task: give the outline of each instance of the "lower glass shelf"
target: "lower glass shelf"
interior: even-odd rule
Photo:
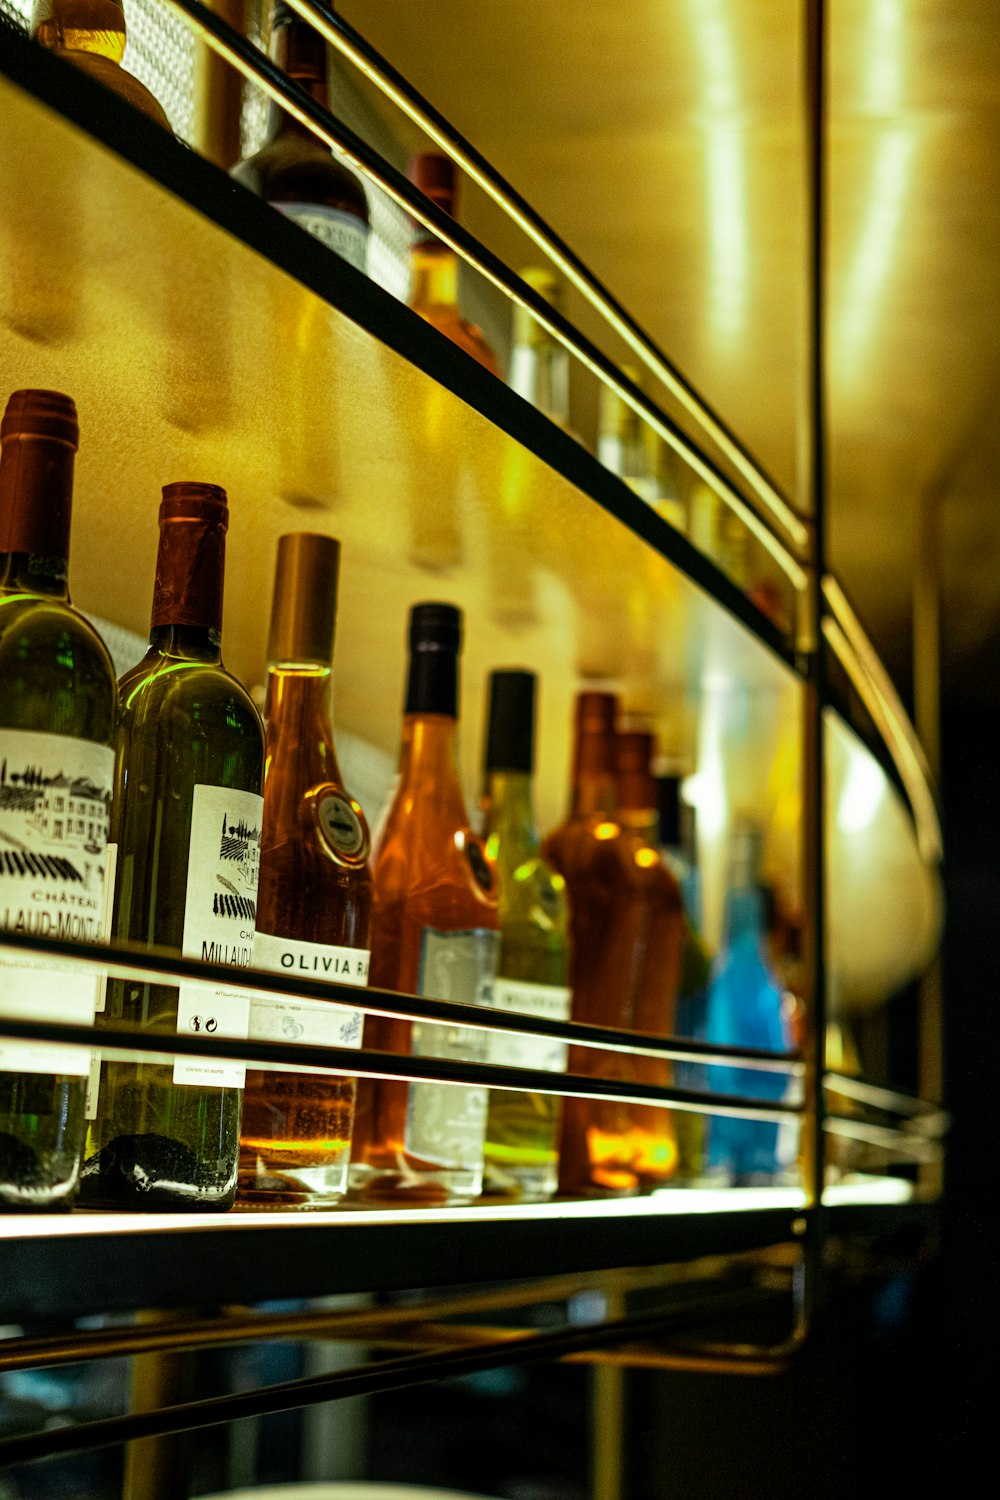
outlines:
[[[459,1285],[690,1260],[705,1255],[729,1254],[802,1238],[808,1225],[805,1193],[797,1187],[664,1189],[647,1197],[610,1201],[568,1201],[523,1205],[487,1202],[467,1207],[314,1212],[239,1210],[223,1214],[131,1214],[78,1212],[64,1216],[0,1216],[0,1318],[20,1322],[140,1308],[201,1307],[362,1291]],[[894,1207],[916,1205],[915,1185],[901,1178],[871,1177],[830,1187],[825,1198],[828,1207],[872,1214],[874,1221]]]

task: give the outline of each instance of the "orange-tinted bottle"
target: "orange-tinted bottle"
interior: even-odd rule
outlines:
[[[269,667],[263,813],[254,966],[284,976],[335,981],[343,986],[367,984],[372,885],[368,862],[370,841],[363,811],[344,788],[335,753],[330,704],[339,544],[328,536],[296,532],[279,539],[268,654]],[[345,1192],[354,1103],[355,1080],[307,1073],[250,1070],[247,1075],[240,1146],[239,1197],[279,1205],[323,1208]],[[254,994],[250,1011],[250,1038],[342,1047],[360,1046],[363,1016],[337,995],[328,1003]]]
[[[409,625],[410,658],[398,786],[373,858],[374,899],[371,986],[467,1003],[489,1003],[500,948],[496,875],[480,841],[470,831],[455,764],[461,613],[452,605],[433,603],[414,606]],[[359,1084],[350,1175],[352,1189],[364,1198],[443,1203],[475,1197],[481,1192],[487,1089],[363,1079]],[[487,1033],[465,1027],[419,1023],[369,1016],[365,1023],[364,1047],[430,1057],[485,1061],[488,1053]]]
[[[679,883],[658,853],[659,825],[658,793],[651,766],[655,751],[654,736],[648,732],[629,731],[618,734],[616,744],[616,771],[619,821],[640,843],[634,854],[635,886],[642,899],[635,906],[629,973],[633,1022],[636,1030],[668,1037],[674,1034],[676,1006],[681,977],[685,930],[683,904]],[[663,1185],[675,1174],[678,1158],[676,1136],[668,1109],[633,1104],[635,1168],[641,1187],[651,1188]],[[645,1057],[636,1057],[637,1079],[643,1083],[666,1087],[671,1083],[671,1067],[667,1060]]]
[[[164,110],[148,89],[121,66],[126,44],[126,25],[122,0],[35,0],[32,11],[31,34],[42,45],[64,57],[99,81],[168,130],[171,128]]]
[[[606,693],[585,692],[577,699],[572,802],[569,817],[543,843],[543,855],[564,877],[570,897],[572,938],[570,975],[573,1020],[620,1029],[640,1029],[652,1006],[645,990],[646,960],[663,867],[640,835],[617,816],[615,697]],[[567,1193],[633,1192],[671,1170],[677,1155],[672,1136],[663,1113],[613,1100],[565,1100],[560,1155],[560,1192]],[[625,1054],[571,1046],[567,1070],[602,1078],[665,1083],[667,1066]]]
[[[499,373],[496,356],[479,327],[465,319],[460,312],[458,292],[458,258],[453,250],[418,225],[416,238],[411,248],[411,287],[409,303],[412,309],[493,373]],[[409,169],[410,180],[433,202],[451,216],[455,216],[457,205],[457,186],[455,166],[449,157],[428,151],[412,158]]]

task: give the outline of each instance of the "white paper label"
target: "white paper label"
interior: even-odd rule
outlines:
[[[194,788],[182,948],[182,956],[241,969],[252,965],[263,801],[259,794],[199,784]],[[248,992],[186,981],[178,989],[177,1034],[248,1038],[250,1001]],[[173,1072],[174,1083],[213,1087],[243,1087],[246,1067],[226,1061],[199,1058],[176,1060]]]
[[[369,227],[354,214],[311,203],[279,202],[272,205],[330,248],[362,273],[366,273]]]
[[[494,1008],[509,1012],[519,1012],[554,1021],[569,1021],[571,992],[567,987],[539,984],[499,977],[495,982],[491,993]],[[538,1037],[513,1033],[493,1033],[490,1038],[490,1062],[505,1066],[531,1068],[556,1072],[565,1072],[567,1059],[567,1047],[565,1043]]]
[[[332,1002],[304,1000],[273,993],[254,992],[251,997],[250,1039],[343,1048],[360,1048],[362,1039],[363,1011]],[[313,978],[328,978],[342,984],[363,987],[368,981],[369,951],[281,938],[257,932],[254,946],[254,967],[271,972]],[[308,1073],[310,1069],[294,1067],[286,1071]]]
[[[488,1092],[486,1088],[450,1086],[433,1083],[413,1083],[409,1090],[405,1146],[410,1154],[446,1168],[475,1168],[482,1159]],[[499,952],[499,933],[481,929],[444,933],[426,927],[423,931],[417,989],[420,996],[489,1006]],[[486,1063],[489,1053],[489,1033],[475,1028],[415,1022],[412,1031],[412,1055]]]
[[[0,930],[86,942],[101,942],[108,818],[115,755],[110,748],[67,736],[0,729]],[[0,1012],[19,1019],[92,1024],[99,985],[97,977],[75,973],[73,963],[0,951]],[[90,1063],[87,1049],[0,1040],[0,1071],[85,1076]]]

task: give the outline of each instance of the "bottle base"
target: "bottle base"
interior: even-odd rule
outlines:
[[[342,1201],[347,1189],[347,1162],[343,1161],[333,1167],[297,1168],[272,1165],[257,1160],[248,1164],[241,1164],[237,1187],[236,1204],[247,1208],[321,1210],[334,1208]]]
[[[501,1164],[487,1159],[484,1166],[482,1195],[517,1202],[543,1202],[552,1198],[558,1188],[558,1175],[555,1163],[543,1165],[533,1164],[523,1166],[505,1161]]]
[[[80,1178],[80,1206],[135,1211],[216,1212],[228,1210],[234,1202],[236,1187],[236,1165],[207,1166],[183,1143],[152,1133],[115,1137],[84,1162]]]
[[[449,1206],[473,1202],[481,1196],[483,1184],[483,1168],[413,1168],[402,1162],[391,1166],[375,1167],[365,1163],[351,1163],[348,1175],[349,1202],[355,1207],[406,1204],[424,1207]]]

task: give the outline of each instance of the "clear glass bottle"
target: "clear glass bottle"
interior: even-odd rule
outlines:
[[[263,726],[248,694],[221,664],[221,631],[227,500],[218,486],[191,482],[165,486],[159,515],[160,535],[148,652],[120,681],[111,839],[117,850],[113,929],[116,938],[239,969],[252,963],[262,815]],[[102,1060],[98,1088],[92,1092],[80,1196],[89,1204],[136,1209],[225,1209],[235,1198],[244,1068],[207,1057],[166,1064]],[[204,1035],[210,1053],[210,1035],[247,1037],[250,1001],[246,991],[187,983],[174,985],[115,979],[108,982],[106,1007],[96,1020],[164,1034]]]
[[[232,177],[311,233],[358,270],[366,273],[370,224],[366,193],[360,178],[334,156],[329,147],[273,100],[269,106],[266,139],[261,149],[232,168]],[[329,109],[326,39],[280,0],[274,7],[270,49],[271,59],[319,104]]]
[[[741,823],[733,827],[723,943],[712,972],[707,999],[706,1039],[712,1043],[782,1052],[791,1048],[781,986],[775,978],[768,955],[766,898],[761,882],[762,832],[755,824]],[[713,1115],[709,1127],[709,1163],[713,1174],[736,1186],[771,1183],[782,1169],[778,1154],[779,1124],[765,1121]],[[763,1101],[783,1099],[788,1088],[788,1076],[780,1072],[767,1072],[723,1066],[708,1068],[709,1087],[717,1092],[741,1095]]]
[[[409,304],[412,309],[494,374],[500,374],[496,356],[480,328],[463,317],[460,309],[458,287],[458,258],[453,250],[418,224],[411,250],[411,284]],[[425,152],[410,159],[409,174],[411,181],[440,208],[454,218],[457,211],[457,183],[455,166],[449,157],[435,152]]]
[[[279,974],[363,986],[367,983],[372,886],[368,862],[370,840],[363,811],[344,788],[334,746],[330,701],[340,543],[324,535],[297,533],[279,539],[269,640],[264,803],[254,965]],[[300,1072],[250,1070],[247,1075],[240,1147],[239,1199],[293,1207],[330,1207],[346,1189],[356,1081]],[[363,1014],[345,1004],[256,995],[251,1000],[250,1037],[342,1048],[361,1045]]]
[[[451,604],[431,603],[413,606],[409,627],[410,658],[397,789],[373,855],[374,898],[371,975],[372,986],[471,1004],[489,1004],[499,955],[499,924],[496,875],[480,840],[471,832],[455,765],[461,613]],[[487,1097],[486,1088],[360,1079],[350,1173],[351,1188],[364,1198],[441,1203],[472,1199],[481,1192]],[[364,1047],[422,1056],[485,1062],[488,1052],[487,1033],[473,1028],[404,1021],[369,1015],[365,1024]]]
[[[31,34],[42,45],[62,56],[106,86],[168,130],[170,123],[162,107],[148,89],[121,66],[127,39],[125,15],[122,0],[34,0],[31,21]]]
[[[654,506],[658,496],[655,448],[656,434],[640,415],[612,389],[602,384],[599,393],[597,458],[605,467],[618,476],[646,502]],[[621,374],[641,389],[642,383],[641,371],[636,366],[624,365]]]
[[[536,679],[533,672],[510,670],[491,673],[484,773],[483,830],[488,855],[496,864],[499,882],[501,940],[498,976],[493,991],[493,1007],[559,1021],[569,1020],[568,956],[569,916],[564,880],[542,860],[532,797]],[[559,1096],[490,1090],[485,1143],[485,1191],[534,1200],[550,1197],[558,1185],[558,1131],[561,1112]],[[499,1065],[566,1071],[566,1045],[525,1036],[495,1034],[491,1040],[490,1061]]]
[[[516,392],[564,430],[570,431],[570,367],[568,350],[543,327],[526,308],[514,304],[514,336],[512,348],[509,384]],[[520,277],[557,310],[562,310],[563,285],[557,273],[549,267],[533,266],[521,270]]]
[[[67,583],[74,461],[78,443],[77,408],[68,396],[44,390],[21,390],[9,397],[0,431],[0,927],[24,934],[87,941],[103,941],[108,823],[114,764],[115,682],[109,654],[91,625],[71,607]],[[83,1142],[87,1051],[0,1040],[0,1208],[22,1210],[68,1207],[76,1193]],[[16,1018],[91,1023],[99,990],[94,979],[0,950],[0,1009]]]

